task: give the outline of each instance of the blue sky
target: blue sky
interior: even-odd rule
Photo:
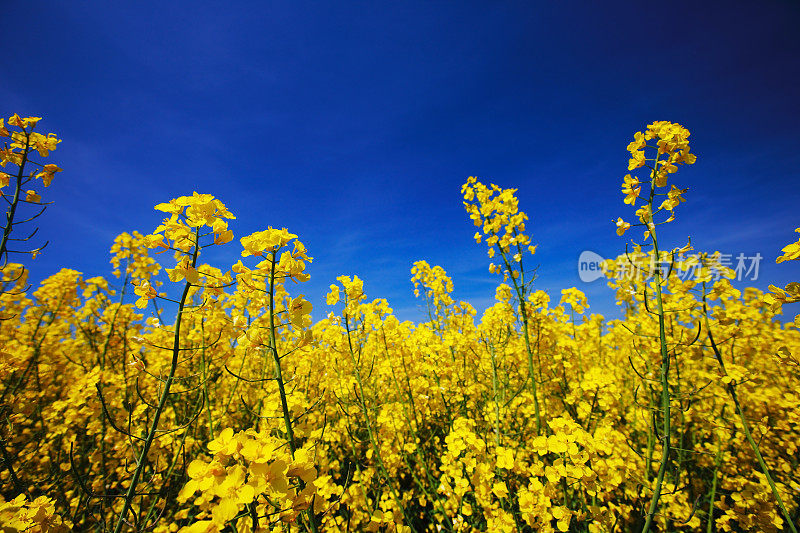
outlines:
[[[309,295],[319,319],[327,312],[322,295],[339,274],[359,275],[370,298],[386,297],[401,319],[420,319],[422,313],[412,294],[409,269],[418,258],[444,267],[453,278],[456,296],[482,310],[493,298],[496,280],[487,270],[489,260],[462,206],[459,189],[469,175],[518,190],[521,208],[530,215],[529,231],[538,246],[539,287],[557,299],[562,288],[577,286],[589,295],[590,310],[614,317],[613,295],[601,280],[586,285],[578,279],[577,259],[583,249],[616,257],[627,240],[616,235],[612,219],[634,217],[619,191],[632,134],[656,119],[678,122],[689,128],[698,163],[679,172],[675,182],[690,189],[676,219],[659,239],[668,245],[681,246],[689,234],[697,250],[764,255],[757,287],[800,279],[796,264],[774,264],[780,248],[797,238],[800,172],[798,82],[800,78],[800,4],[786,0],[758,2],[248,2],[2,2],[3,38],[0,115],[44,116],[40,129],[55,132],[64,140],[51,159],[64,169],[44,196],[55,203],[41,220],[40,237],[52,243],[29,267],[34,282],[68,266],[91,276],[110,273],[108,250],[115,235],[125,231],[151,232],[162,218],[153,205],[195,191],[216,195],[239,217],[232,226],[237,238],[272,225],[298,233],[314,258],[310,283],[291,290]],[[205,259],[222,269],[236,261],[239,249],[236,243]]]

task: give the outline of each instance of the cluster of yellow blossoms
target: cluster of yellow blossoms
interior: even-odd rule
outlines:
[[[634,171],[645,166],[649,171],[649,181],[641,181],[638,177],[628,174],[623,178],[622,192],[625,196],[624,203],[636,206],[637,200],[644,203],[635,211],[639,221],[646,229],[644,235],[646,241],[658,223],[653,219],[658,212],[669,211],[669,217],[660,224],[675,220],[674,209],[686,199],[682,196],[689,190],[679,188],[672,183],[669,191],[661,192],[668,184],[668,176],[678,171],[678,165],[693,164],[696,160],[695,155],[691,153],[688,139],[690,132],[680,125],[664,121],[653,122],[644,132],[636,132],[634,140],[627,146],[631,156],[627,170]],[[616,222],[618,235],[622,235],[632,226],[619,217]],[[666,197],[654,212],[653,201],[656,196]],[[653,152],[655,157],[647,158],[646,151],[649,147]],[[642,185],[650,185],[642,196]],[[656,141],[654,145],[647,142]]]
[[[0,118],[0,138],[7,138],[11,140],[0,149],[0,167],[5,168],[10,163],[22,170],[27,162],[32,162],[29,157],[32,151],[36,151],[43,158],[48,156],[50,152],[56,149],[57,145],[60,141],[53,132],[46,135],[33,131],[41,117],[32,117],[22,118],[15,113],[8,121],[8,126],[19,128],[9,130],[5,123],[5,119]],[[62,171],[56,164],[38,164],[34,162],[37,169],[25,176],[20,173],[19,177],[0,170],[0,188],[8,186],[11,177],[28,178],[34,177],[41,179],[45,187],[49,187],[56,173]],[[40,195],[33,190],[27,190],[26,195],[26,201],[38,204],[41,200]]]
[[[36,234],[35,229],[26,236],[21,235],[15,226],[38,218],[46,208],[47,204],[42,204],[42,197],[35,189],[29,188],[34,180],[41,179],[45,187],[50,187],[56,173],[63,171],[56,164],[35,161],[35,153],[41,158],[47,158],[61,141],[52,132],[46,135],[33,131],[42,117],[32,117],[22,118],[15,113],[8,120],[7,126],[5,119],[0,118],[0,187],[0,197],[7,206],[3,223],[0,227],[0,267],[4,270],[0,275],[3,292],[8,281],[13,283],[14,277],[7,277],[5,270],[8,266],[10,253],[29,253],[34,260],[42,248],[23,250],[11,249],[13,243],[26,243]],[[20,216],[26,204],[32,205],[37,212]]]
[[[480,182],[474,177],[469,177],[461,190],[465,200],[464,205],[474,224],[482,229],[483,233],[477,232],[474,237],[479,244],[484,237],[490,258],[494,257],[496,249],[500,251],[505,266],[490,264],[490,272],[503,272],[506,279],[510,276],[515,277],[517,272],[511,263],[521,263],[525,251],[534,254],[537,246],[531,244],[531,238],[525,234],[525,222],[529,217],[518,208],[518,200],[515,195],[517,189],[503,189],[494,184],[487,186]]]
[[[111,245],[111,276],[86,277],[66,268],[26,292],[23,266],[9,263],[4,269],[0,306],[0,497],[0,531],[273,532],[323,531],[472,532],[640,532],[649,519],[651,531],[790,531],[776,493],[791,518],[800,507],[797,460],[800,437],[800,332],[776,317],[782,305],[800,299],[795,283],[766,295],[755,289],[736,290],[715,253],[686,258],[638,247],[623,256],[643,268],[651,261],[696,261],[697,277],[684,281],[666,271],[659,277],[616,277],[613,268],[605,269],[625,316],[611,321],[590,312],[586,295],[576,288],[564,289],[559,301],[530,286],[535,278],[522,257],[534,252],[515,191],[469,179],[462,189],[467,211],[504,278],[495,289],[495,302],[480,317],[470,304],[453,299],[454,284],[444,268],[417,261],[410,279],[429,317],[419,324],[397,319],[386,300],[368,298],[364,281],[355,275],[338,276],[327,297],[328,317],[312,323],[310,303],[287,283],[308,281],[309,251],[288,229],[268,228],[239,239],[237,263],[213,266],[200,261],[207,246],[234,245],[233,216],[217,197],[196,193],[155,206],[167,216],[152,233],[125,232]],[[651,166],[649,194],[632,174],[624,178],[625,203],[635,206],[653,246],[657,241],[653,216],[663,210],[670,220],[685,191],[666,183],[677,166],[694,162],[683,126],[657,121],[630,143],[630,170]],[[14,119],[8,123],[25,131],[25,145],[51,150],[57,140],[32,135],[33,119]],[[800,259],[800,241],[787,246],[778,261]],[[168,250],[175,261],[158,263]]]

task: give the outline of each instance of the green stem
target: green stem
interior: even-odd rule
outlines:
[[[271,351],[273,355],[274,363],[275,377],[278,386],[286,434],[291,455],[294,460],[295,450],[294,435],[291,420],[284,384],[282,377],[282,371],[277,346],[277,328],[275,322],[275,310],[274,295],[276,271],[276,258],[277,250],[271,251],[271,267],[269,281],[270,333]]]
[[[161,415],[164,410],[178,366],[180,351],[180,334],[183,314],[187,298],[192,284],[187,281],[184,287],[177,311],[173,341],[171,365],[169,374],[164,384],[164,388],[161,395],[149,430],[137,461],[137,466],[125,497],[123,507],[114,529],[114,533],[119,533],[126,522],[125,518],[136,495],[136,487],[147,463],[147,455],[158,430],[158,425]],[[195,231],[195,243],[192,257],[191,266],[195,267],[199,249],[199,226]]]
[[[661,459],[654,489],[642,533],[649,531],[658,507],[663,482],[670,454],[670,421],[671,415],[670,408],[669,371],[670,359],[667,346],[661,285],[662,281],[660,263],[654,271],[658,321],[659,325],[659,337],[661,357],[661,409],[663,420],[662,450]],[[655,191],[655,182],[656,176],[654,175],[651,185],[649,204],[651,210],[649,231],[653,242],[653,250],[655,261],[659,261],[660,257],[655,227],[652,223],[652,208]],[[658,155],[654,165],[654,174],[657,174],[658,164]]]
[[[16,178],[16,184],[14,194],[8,210],[6,214],[6,223],[0,243],[0,261],[3,261],[3,269],[7,262],[7,244],[9,240],[17,207],[20,199],[20,194],[22,189],[24,174],[24,169],[30,147],[30,135],[26,130],[26,145],[21,154],[22,159],[18,167],[18,172]],[[2,259],[6,257],[5,261]]]
[[[285,428],[290,452],[293,460],[296,452],[291,416],[288,407],[287,397],[286,395],[277,345],[277,328],[275,320],[275,295],[276,263],[277,249],[271,250],[271,265],[269,281],[270,333],[271,350],[274,358],[275,378],[278,386]],[[317,533],[317,528],[316,519],[313,508],[313,499],[312,503],[307,510],[307,516],[312,532]],[[301,489],[306,485],[301,481]]]
[[[537,388],[537,382],[534,373],[533,351],[532,351],[529,333],[529,320],[527,312],[527,308],[524,272],[521,261],[519,270],[520,276],[519,283],[513,274],[515,273],[510,264],[506,255],[506,252],[500,249],[500,253],[513,284],[518,298],[528,362],[528,371],[534,403],[534,408],[536,423],[536,434],[540,435],[542,428],[540,413],[540,407]]]

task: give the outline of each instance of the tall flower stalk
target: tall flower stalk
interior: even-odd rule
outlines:
[[[49,187],[56,173],[63,170],[53,163],[45,164],[35,160],[36,153],[41,158],[48,157],[61,141],[52,133],[45,135],[34,131],[41,117],[32,117],[22,118],[15,113],[8,120],[7,126],[4,119],[0,119],[0,170],[0,196],[6,203],[6,210],[0,237],[0,294],[24,276],[24,268],[17,266],[10,268],[9,254],[28,254],[34,259],[46,244],[35,249],[24,246],[37,234],[38,228],[33,230],[26,236],[12,236],[15,226],[34,220],[43,214],[48,204],[42,202],[41,196],[33,187],[34,180],[41,179],[43,187]],[[27,218],[19,221],[20,209],[26,205],[31,205],[35,210],[34,215],[24,214]],[[10,186],[14,189],[11,193],[5,188]],[[22,244],[23,248],[17,250],[16,245]]]
[[[685,200],[682,195],[687,191],[668,183],[669,176],[678,171],[678,165],[695,163],[696,158],[690,151],[688,139],[690,132],[680,125],[665,121],[658,121],[649,125],[645,132],[637,132],[628,147],[631,156],[628,167],[631,172],[641,168],[650,169],[649,178],[643,180],[630,173],[623,178],[622,191],[625,196],[624,202],[634,207],[640,202],[636,215],[639,221],[635,226],[644,226],[643,242],[635,244],[638,252],[644,246],[651,246],[652,284],[655,295],[655,311],[650,311],[658,320],[658,340],[660,352],[659,382],[660,386],[660,405],[658,410],[661,416],[661,439],[662,450],[652,495],[646,512],[643,533],[649,531],[657,511],[665,475],[670,458],[671,444],[670,349],[667,342],[663,289],[671,268],[665,273],[662,269],[661,259],[663,255],[657,238],[657,226],[671,222],[675,219],[674,209]],[[618,235],[622,235],[632,226],[619,217],[616,223]],[[667,214],[667,218],[657,222],[655,216]],[[649,297],[642,294],[646,306]],[[656,207],[656,202],[662,198],[661,204]],[[653,156],[647,156],[648,149]],[[654,422],[658,417],[651,417]]]
[[[158,402],[154,409],[150,426],[144,437],[138,437],[120,428],[112,421],[98,384],[98,389],[104,408],[104,413],[114,428],[142,444],[136,459],[136,465],[123,500],[122,508],[113,531],[119,533],[128,522],[128,514],[137,495],[137,486],[149,463],[148,454],[154,441],[159,435],[169,433],[159,426],[161,419],[166,409],[178,371],[183,351],[181,332],[185,317],[190,310],[190,298],[193,288],[201,287],[201,273],[198,269],[198,258],[202,249],[201,238],[212,236],[213,240],[210,245],[228,243],[233,237],[232,231],[228,230],[226,220],[234,217],[221,202],[210,195],[194,193],[192,197],[184,196],[156,206],[157,210],[170,214],[147,240],[150,247],[173,251],[177,263],[175,267],[165,270],[172,282],[185,281],[177,305],[172,342],[170,349],[171,356],[167,377],[159,378],[162,387]],[[135,305],[144,309],[152,299],[167,297],[158,293],[149,281],[142,280],[137,283],[134,291],[139,298]],[[195,418],[194,414],[190,419],[190,424]],[[140,363],[139,370],[145,370]],[[204,234],[203,228],[209,228]]]
[[[534,404],[537,436],[543,430],[541,410],[534,361],[534,350],[531,342],[528,298],[531,293],[531,286],[535,278],[535,269],[526,268],[525,256],[535,254],[536,246],[531,244],[531,239],[526,233],[525,221],[529,219],[525,212],[520,211],[515,189],[504,189],[494,184],[487,186],[480,182],[474,177],[469,177],[461,190],[464,200],[464,205],[475,226],[480,227],[483,232],[476,232],[474,236],[477,243],[485,239],[490,259],[498,253],[501,264],[490,263],[489,272],[503,275],[503,282],[511,281],[518,303],[517,311],[521,325],[527,356],[529,385]]]

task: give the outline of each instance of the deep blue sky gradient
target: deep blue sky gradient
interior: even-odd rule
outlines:
[[[40,129],[57,133],[64,141],[50,159],[65,169],[43,196],[55,202],[41,221],[41,239],[52,243],[29,268],[34,282],[67,266],[91,276],[110,273],[108,250],[115,235],[125,231],[151,232],[162,219],[154,204],[195,191],[215,194],[239,217],[232,225],[237,241],[204,258],[223,269],[238,260],[238,238],[271,225],[298,233],[314,258],[308,285],[290,290],[307,294],[315,305],[314,318],[324,317],[326,288],[340,273],[363,277],[369,298],[386,297],[401,319],[421,319],[421,308],[413,296],[409,270],[418,258],[443,266],[454,279],[456,296],[482,309],[493,300],[496,278],[489,274],[485,246],[473,242],[474,229],[462,207],[459,188],[469,175],[516,189],[538,252],[538,285],[557,300],[561,289],[576,285],[589,295],[590,311],[616,316],[611,292],[601,280],[587,285],[578,279],[577,258],[584,249],[615,257],[627,241],[615,234],[615,217],[633,218],[633,210],[622,202],[620,184],[627,167],[626,144],[652,120],[673,120],[689,128],[698,163],[677,173],[676,184],[690,189],[675,221],[659,239],[670,246],[682,245],[690,233],[697,250],[764,255],[757,287],[800,279],[795,263],[774,264],[781,247],[796,239],[800,198],[800,90],[800,3],[789,0],[756,2],[206,2],[0,2],[4,48],[0,61],[0,115],[44,116]]]

